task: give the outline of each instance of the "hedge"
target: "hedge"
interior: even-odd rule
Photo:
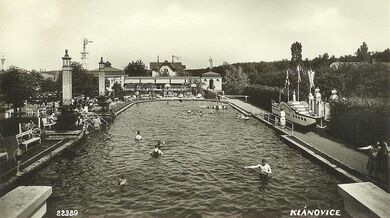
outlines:
[[[14,136],[19,133],[19,123],[27,123],[31,120],[37,125],[38,125],[38,121],[36,117],[11,117],[13,118],[4,119],[0,120],[0,133],[3,137]]]
[[[216,91],[207,89],[208,90],[204,90],[204,98],[207,99],[217,99],[218,94],[222,94],[221,93],[220,91]]]
[[[271,101],[273,100],[278,101],[279,99],[279,91],[280,91],[279,87],[273,87],[261,85],[251,85],[244,87],[243,94],[249,96],[248,101],[250,103],[254,105],[262,108],[266,110],[271,111],[272,109]]]
[[[374,99],[356,98],[346,99],[331,103],[331,117],[329,123],[329,128],[328,132],[333,136],[341,139],[355,146],[359,146],[371,144],[380,141],[388,140],[389,138],[390,109],[388,101],[385,99]]]

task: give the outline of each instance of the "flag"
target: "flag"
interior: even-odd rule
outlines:
[[[310,70],[308,71],[308,75],[310,87],[310,88],[314,87],[313,88],[315,87],[314,83],[314,79],[315,71],[311,70]]]
[[[289,76],[289,70],[287,70],[286,75],[286,77],[285,86],[289,86],[290,85]]]
[[[298,83],[301,82],[301,78],[300,74],[302,70],[301,66],[299,64],[297,67]]]
[[[315,72],[311,70],[309,70],[308,73],[308,75],[310,87],[311,88],[315,86],[314,83],[314,78]]]

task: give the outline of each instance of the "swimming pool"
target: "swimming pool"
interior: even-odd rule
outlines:
[[[342,182],[318,165],[305,158],[299,153],[282,142],[274,131],[254,119],[245,121],[236,118],[237,111],[231,108],[227,110],[215,111],[199,108],[213,103],[202,102],[152,102],[134,105],[120,114],[108,131],[111,139],[106,140],[105,136],[99,133],[93,133],[84,141],[51,162],[30,179],[24,185],[53,185],[53,193],[48,203],[48,216],[55,216],[56,210],[67,209],[77,209],[82,215],[93,214],[169,216],[199,216],[203,215],[218,216],[232,215],[277,217],[283,215],[288,215],[291,209],[315,208],[324,209],[343,209],[343,199],[337,192],[337,184]],[[243,169],[245,165],[257,165],[263,158],[268,160],[274,173],[272,177],[266,181],[260,179],[256,170]],[[157,159],[151,158],[149,154],[158,140],[165,140],[166,144],[162,148],[164,155]],[[126,186],[118,186],[115,182],[121,174],[129,181]],[[134,142],[134,136],[138,129],[145,140],[140,143]],[[187,110],[199,111],[188,115]]]

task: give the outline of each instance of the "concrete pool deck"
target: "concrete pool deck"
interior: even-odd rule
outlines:
[[[368,160],[368,156],[356,150],[350,148],[345,144],[340,143],[328,138],[323,137],[313,132],[301,133],[303,132],[294,131],[292,135],[290,130],[286,129],[281,129],[280,127],[268,122],[261,117],[260,114],[269,114],[269,112],[261,109],[237,99],[230,99],[226,98],[226,100],[234,106],[238,107],[246,113],[269,125],[272,128],[279,132],[285,142],[301,150],[300,146],[304,147],[315,154],[317,159],[324,159],[330,163],[330,166],[334,165],[336,170],[340,169],[350,174],[349,178],[356,182],[361,181],[369,181],[379,186],[384,189],[389,189],[386,185],[368,177],[366,166]]]
[[[5,144],[9,158],[9,160],[2,162],[0,166],[0,196],[5,193],[17,184],[17,182],[34,172],[48,162],[54,157],[60,154],[65,150],[74,145],[84,136],[81,131],[57,132],[48,130],[46,134],[47,137],[43,140],[41,145],[34,145],[33,147],[23,154],[21,167],[22,175],[18,177],[16,175],[16,161],[14,160],[12,155],[14,151],[16,146],[16,142],[15,137],[7,137]],[[122,111],[132,105],[129,103],[125,102],[117,107],[113,108],[114,112]]]

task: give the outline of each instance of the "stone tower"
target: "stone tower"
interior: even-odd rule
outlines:
[[[71,58],[68,54],[68,50],[65,50],[65,54],[63,58],[62,56],[63,63],[62,70],[62,97],[63,105],[71,105],[72,103],[72,75]]]
[[[105,63],[103,61],[103,57],[101,57],[101,61],[99,63],[99,96],[105,96],[105,73],[104,69],[105,67]]]

